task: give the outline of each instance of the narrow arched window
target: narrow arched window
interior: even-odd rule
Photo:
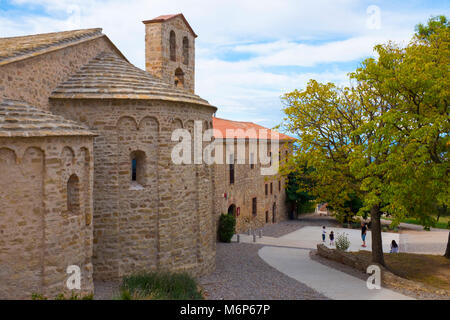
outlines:
[[[186,65],[190,64],[189,63],[189,41],[187,37],[184,37],[183,40],[183,63]]]
[[[79,181],[78,177],[74,174],[72,175],[71,175],[67,183],[67,210],[72,213],[76,214],[80,212],[80,188]]]
[[[137,185],[143,186],[145,185],[146,169],[146,160],[145,153],[142,151],[135,151],[130,154],[131,175],[131,182],[132,186],[139,186]]]
[[[135,158],[133,159],[132,160],[132,181],[136,181],[137,179],[137,159]]]
[[[234,184],[235,180],[235,159],[233,154],[232,153],[229,157],[229,174],[229,178],[230,184]]]
[[[172,61],[176,61],[176,36],[174,31],[172,30],[170,33],[169,46],[170,44],[170,60]]]

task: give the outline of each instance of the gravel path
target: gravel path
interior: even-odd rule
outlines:
[[[223,244],[225,243],[217,243],[216,271],[211,274],[203,277],[199,279],[200,284],[204,289],[208,299],[217,300],[230,300],[234,299],[239,300],[269,300],[273,299],[288,300],[296,300],[307,299],[322,300],[327,298],[301,283],[287,276],[266,264],[258,255],[258,251],[262,246],[253,244],[237,243]]]
[[[308,287],[294,280],[266,264],[258,255],[258,251],[262,246],[253,244],[235,243],[226,244],[217,242],[216,269],[212,274],[200,278],[199,282],[207,294],[208,299],[247,299],[252,300],[287,299],[291,300],[308,299],[327,299],[327,298]],[[263,230],[264,236],[280,237],[306,226],[336,226],[337,224],[333,218],[306,215],[297,220],[289,220],[274,224],[266,225]],[[114,299],[118,294],[119,282],[109,282],[95,281],[95,288],[94,299],[99,300],[107,300]]]

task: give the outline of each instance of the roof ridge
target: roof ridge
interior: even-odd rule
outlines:
[[[173,14],[161,15],[155,18],[150,20],[146,20],[142,21],[144,24],[157,23],[164,22],[168,21],[177,17],[181,17],[184,22],[188,28],[191,32],[194,37],[196,38],[198,37],[196,33],[195,33],[187,20],[183,14],[184,13],[180,13],[176,14]]]
[[[5,64],[47,52],[52,49],[67,45],[73,45],[83,41],[89,40],[103,35],[102,28],[91,28],[89,29],[81,29],[57,32],[12,37],[0,38],[0,65]]]
[[[84,31],[93,30],[102,31],[102,28],[86,28],[82,29],[78,29],[62,31],[51,32],[43,33],[37,33],[28,35],[16,36],[8,37],[4,37],[0,38],[1,39],[8,39],[23,38],[39,36],[56,34],[60,34],[72,32]]]
[[[248,123],[260,126],[264,128],[266,128],[256,123],[249,121],[247,121],[233,120],[222,118],[216,117],[212,117],[220,120],[222,120],[235,122],[242,123]],[[272,130],[274,129],[270,129],[268,130]],[[268,129],[267,127],[266,129]]]
[[[260,125],[252,122],[231,120],[215,117],[213,117],[213,128],[219,130],[225,139],[232,138],[245,139],[243,138],[260,139],[264,140],[268,139],[271,140],[288,141],[288,140],[292,141],[296,140],[296,139],[278,131],[274,129],[270,129]],[[227,133],[228,129],[234,130],[245,129],[262,129],[260,128],[270,131],[270,136],[261,137],[258,131],[247,136],[246,134],[242,135],[241,133],[228,135]],[[277,133],[276,137],[273,137],[273,133]],[[238,127],[238,124],[243,125]],[[237,123],[234,126],[233,123]]]

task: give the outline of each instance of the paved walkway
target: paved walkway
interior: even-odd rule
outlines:
[[[288,276],[306,285],[321,294],[332,299],[345,300],[375,300],[379,299],[396,300],[411,300],[412,298],[387,289],[373,290],[368,289],[365,281],[319,263],[312,260],[309,255],[309,250],[304,250],[300,249],[265,246],[259,250],[258,254],[264,261],[274,268]]]
[[[331,299],[348,300],[372,300],[376,299],[401,300],[412,298],[387,289],[373,290],[368,289],[365,281],[319,263],[311,259],[309,255],[310,250],[316,248],[318,243],[321,243],[322,226],[306,226],[278,238],[256,235],[256,243],[252,235],[244,234],[239,235],[241,243],[252,243],[265,246],[259,250],[258,255],[268,264],[277,270]],[[351,242],[350,251],[362,250],[361,245],[360,230],[331,227],[327,227],[327,240],[325,244],[330,248],[328,234],[332,229],[336,236],[341,233],[346,233]],[[383,243],[383,251],[390,252],[390,243],[394,238],[399,244],[399,233],[382,233]],[[366,241],[368,251],[371,247],[371,235],[368,231]]]
[[[260,239],[258,232],[256,238],[256,243],[264,245],[298,248],[309,249],[316,249],[318,244],[322,243],[321,238],[322,228],[318,226],[307,226],[278,238],[262,236]],[[327,238],[325,245],[331,248],[336,248],[330,246],[328,236],[331,230],[333,230],[336,238],[338,234],[346,233],[351,243],[349,251],[370,250],[371,246],[371,233],[369,230],[366,237],[366,248],[361,247],[362,242],[360,229],[350,229],[333,227],[331,228],[326,228],[327,234]],[[399,233],[382,233],[383,245],[383,252],[390,252],[390,244],[393,239],[399,244]],[[253,235],[240,234],[240,241],[246,243],[253,243]],[[232,241],[236,241],[237,237],[235,235]]]
[[[409,230],[407,231],[403,231],[400,235],[400,248],[402,252],[443,255],[445,254],[448,238],[449,230],[439,229],[432,229],[432,231],[413,231]]]
[[[409,300],[413,298],[388,289],[372,290],[367,289],[366,281],[315,261],[310,258],[310,250],[315,249],[321,241],[322,227],[317,225],[313,226],[304,226],[299,229],[279,237],[263,236],[260,239],[258,231],[254,242],[253,235],[240,234],[240,241],[246,245],[252,243],[262,247],[258,252],[259,257],[270,266],[289,277],[296,280],[314,290],[318,293],[330,299],[349,300],[374,300],[378,299],[397,300]],[[430,232],[409,230],[401,233],[382,233],[383,247],[383,252],[389,252],[391,240],[395,240],[400,246],[400,252],[411,252],[437,254],[443,254],[448,236],[448,230],[440,230],[434,229]],[[351,241],[349,251],[370,250],[371,246],[371,234],[369,230],[366,239],[367,248],[361,248],[361,234],[359,229],[347,229],[327,225],[327,240],[325,244],[330,248],[328,234],[332,229],[336,236],[341,233],[346,233]],[[232,240],[236,241],[236,235]]]

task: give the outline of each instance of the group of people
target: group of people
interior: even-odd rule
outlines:
[[[366,237],[368,228],[368,224],[364,222],[361,222],[361,238],[363,243],[362,243],[361,247],[367,247],[366,244]],[[395,240],[392,240],[390,253],[398,253],[399,249],[398,245]],[[334,246],[334,233],[332,230],[329,235],[330,246]],[[326,236],[327,232],[325,226],[323,226],[322,231],[322,241],[326,243]]]
[[[330,244],[331,246],[334,245],[334,233],[332,230],[329,235]],[[322,241],[325,242],[326,242],[326,228],[327,227],[323,226],[322,233]]]

